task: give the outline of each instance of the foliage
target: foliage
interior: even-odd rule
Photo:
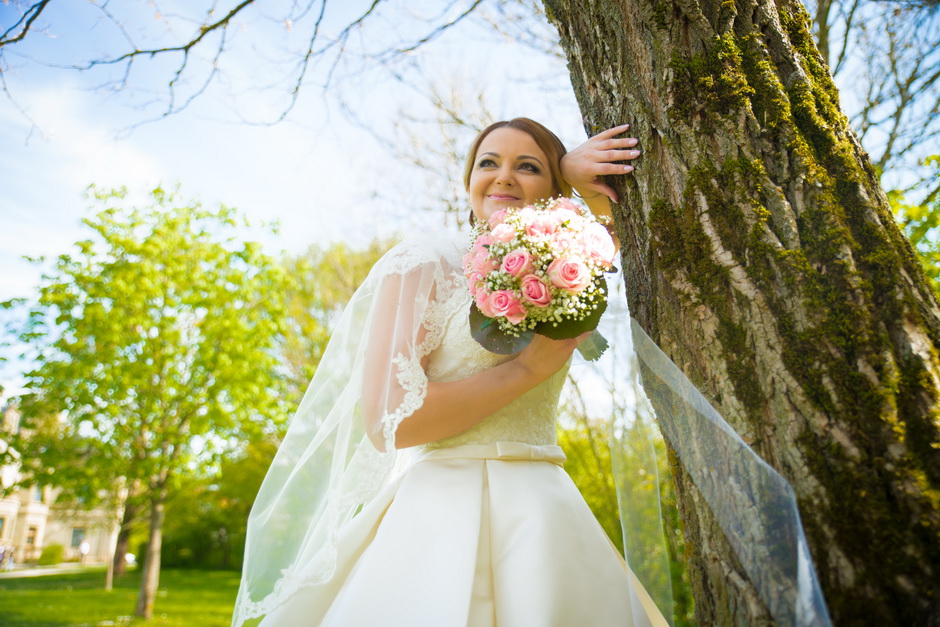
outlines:
[[[940,295],[940,222],[940,155],[932,155],[925,160],[924,165],[931,168],[931,172],[918,183],[905,189],[887,190],[888,199],[895,216],[914,248],[935,291]],[[913,192],[921,192],[922,200],[915,202],[910,202],[907,197]]]
[[[44,277],[38,303],[30,313],[30,323],[20,339],[35,347],[37,368],[27,373],[29,393],[21,401],[25,427],[67,437],[65,451],[31,450],[36,478],[59,470],[61,458],[45,458],[62,452],[72,460],[80,450],[84,468],[113,471],[99,474],[151,480],[206,460],[227,446],[228,437],[260,434],[284,419],[275,343],[283,331],[285,275],[278,265],[251,242],[236,247],[232,239],[215,242],[216,232],[236,226],[233,209],[206,210],[197,205],[172,207],[179,199],[159,188],[150,193],[154,204],[144,210],[110,207],[84,223],[99,237],[78,242],[79,254],[59,256],[53,275]],[[123,200],[126,190],[94,193],[100,204]]]
[[[44,545],[37,564],[41,566],[55,565],[61,563],[64,558],[64,548],[61,544],[55,543]]]
[[[127,190],[93,191],[94,199],[106,208],[84,223],[94,235],[77,243],[78,253],[58,256],[51,274],[43,277],[38,300],[19,339],[35,349],[35,368],[26,374],[28,393],[20,400],[27,436],[17,443],[24,455],[24,468],[38,483],[54,483],[78,495],[120,494],[126,486],[139,486],[157,510],[183,477],[211,464],[237,440],[251,440],[275,432],[286,416],[276,345],[284,330],[286,277],[281,267],[253,242],[238,243],[227,233],[237,226],[235,210],[224,207],[210,211],[195,203],[181,203],[175,194],[157,188],[151,192],[149,207],[124,209]],[[150,531],[159,534],[159,521]]]
[[[211,568],[238,568],[243,556],[247,517],[264,476],[277,448],[277,438],[266,437],[247,442],[203,475],[193,478],[168,500],[162,558],[168,566]],[[377,239],[362,249],[355,249],[341,242],[325,248],[311,248],[304,254],[286,258],[283,263],[289,282],[286,290],[287,326],[279,346],[288,373],[289,396],[298,402],[317,366],[329,339],[335,317],[361,283],[375,262],[393,243]]]
[[[145,625],[152,627],[229,627],[239,582],[239,574],[228,571],[213,572],[169,569],[164,572],[153,619],[146,621],[131,618],[127,610],[132,604],[141,577],[138,571],[116,580],[113,591],[107,592],[102,589],[105,576],[103,568],[88,567],[78,574],[0,579],[0,622],[7,627],[35,627],[39,625]]]
[[[564,467],[613,544],[623,554],[623,537],[610,449],[610,429],[607,421],[590,419],[580,410],[577,402],[565,403],[564,413],[566,419],[559,425],[558,440],[568,458]],[[649,528],[640,531],[647,534],[659,533],[654,521],[663,520],[669,562],[675,624],[681,626],[693,624],[693,602],[685,558],[684,544],[675,495],[664,442],[656,433],[647,433],[642,440],[652,440],[656,446],[659,498],[659,510],[641,511],[632,520],[649,522]],[[655,477],[638,477],[627,489],[642,490],[656,489]],[[633,506],[637,503],[652,504],[655,500],[646,499],[634,500],[621,495],[620,500]],[[635,459],[622,459],[623,465],[629,468],[641,468],[645,465]],[[639,450],[625,450],[620,453],[631,456],[641,455]],[[644,565],[630,564],[634,570]]]
[[[242,454],[222,461],[217,471],[212,475],[196,481],[169,501],[167,508],[167,519],[161,562],[170,567],[237,568],[241,566],[245,542],[247,518],[258,490],[277,449],[277,443],[269,439],[247,444]]]
[[[355,249],[344,243],[337,243],[325,248],[311,247],[305,254],[286,258],[284,262],[284,272],[290,279],[285,293],[288,323],[281,344],[282,355],[288,370],[291,403],[296,405],[313,375],[325,349],[336,317],[365,278],[376,261],[395,244],[393,240],[374,240],[362,249]]]

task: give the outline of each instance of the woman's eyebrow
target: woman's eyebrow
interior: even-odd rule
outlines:
[[[520,155],[519,159],[528,159],[532,160],[536,162],[540,165],[543,165],[541,161],[537,158],[533,156],[527,155]]]
[[[519,160],[528,159],[532,160],[536,162],[540,165],[544,166],[541,161],[537,158],[533,156],[527,155],[520,155],[518,158]],[[491,152],[485,152],[480,155],[481,157],[487,155],[495,157],[500,158],[499,153]]]

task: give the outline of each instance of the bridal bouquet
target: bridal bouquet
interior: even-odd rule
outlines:
[[[555,339],[572,338],[592,329],[596,332],[578,347],[586,359],[597,359],[606,347],[606,342],[595,329],[607,303],[604,272],[612,271],[616,248],[606,228],[586,209],[567,198],[557,198],[516,209],[501,210],[492,214],[487,223],[475,226],[473,244],[462,262],[473,300],[469,314],[473,338],[489,351],[502,354],[514,353],[526,347],[534,332]]]

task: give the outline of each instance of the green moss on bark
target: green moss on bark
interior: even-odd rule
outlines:
[[[746,105],[753,91],[741,70],[742,59],[733,34],[729,32],[714,38],[705,52],[686,58],[674,56],[670,64],[673,74],[671,89],[673,96],[673,107],[670,111],[670,117],[674,120],[685,120],[705,114],[714,119],[721,119],[733,110],[737,110]]]

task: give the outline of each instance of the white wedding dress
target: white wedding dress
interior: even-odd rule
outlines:
[[[336,544],[335,570],[325,582],[305,588],[268,614],[262,626],[510,627],[667,625],[665,620],[611,543],[562,466],[565,458],[555,439],[556,409],[566,373],[565,369],[462,434],[409,450],[404,471],[340,529]],[[457,289],[441,309],[443,332],[439,346],[428,355],[425,370],[430,381],[460,380],[509,358],[484,351],[471,337],[468,322],[469,292]]]
[[[470,298],[459,260],[469,243],[422,236],[390,250],[376,265],[338,318],[331,340],[265,478],[249,517],[242,579],[232,619],[232,627],[438,627],[659,626],[668,624],[604,533],[563,468],[564,455],[555,442],[556,410],[566,372],[561,372],[465,432],[431,444],[400,450],[393,446],[397,427],[423,404],[429,381],[461,380],[507,359],[483,350],[470,336],[468,314]],[[635,522],[635,514],[653,509],[634,502],[640,497],[623,488],[644,472],[656,473],[651,443],[631,440],[655,421],[702,497],[697,502],[717,519],[748,581],[777,624],[830,625],[791,486],[745,444],[669,359],[628,315],[624,301],[619,316],[606,314],[600,323],[611,345],[602,368],[617,381],[623,403],[602,412],[611,430],[612,463],[621,513],[631,558],[646,565],[645,575],[654,586],[669,573],[660,541]],[[386,442],[383,453],[369,439],[380,425]],[[658,590],[657,597],[669,613],[669,591]],[[641,468],[617,452],[634,451]],[[647,562],[656,554],[660,562],[653,575]]]

